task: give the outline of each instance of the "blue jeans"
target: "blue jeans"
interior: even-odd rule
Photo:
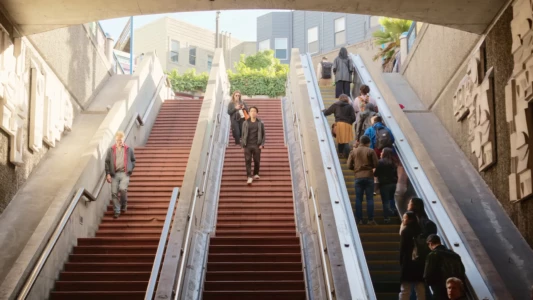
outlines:
[[[358,178],[355,179],[356,207],[356,221],[358,222],[363,219],[362,212],[362,203],[364,194],[366,193],[367,207],[368,220],[374,220],[374,202],[373,198],[374,186],[374,178]]]
[[[396,189],[396,184],[391,184],[381,185],[380,183],[380,193],[382,201],[383,206],[384,216],[385,218],[394,217],[392,214],[394,210],[395,206],[395,202],[394,197]]]

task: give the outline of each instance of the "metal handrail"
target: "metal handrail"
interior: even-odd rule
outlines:
[[[113,50],[113,57],[116,64],[116,66],[117,64],[122,72],[121,74],[125,74],[125,72],[117,56],[116,55],[116,54]]]
[[[376,100],[381,115],[385,116],[383,119],[395,138],[395,149],[398,151],[399,157],[414,187],[417,194],[424,200],[426,213],[436,224],[441,236],[447,245],[454,246],[452,250],[460,255],[466,270],[466,276],[474,293],[478,299],[494,299],[489,288],[480,273],[474,260],[462,240],[458,232],[441,202],[436,192],[432,186],[426,174],[422,169],[419,162],[400,127],[392,115],[379,90],[365,66],[364,62],[359,55],[350,54],[363,81],[370,87],[371,93]]]
[[[332,300],[333,298],[332,296],[333,292],[329,278],[332,278],[329,274],[327,264],[325,252],[326,246],[325,248],[322,236],[323,232],[322,230],[320,216],[318,212],[318,207],[314,192],[311,186],[310,193],[310,197],[312,201],[314,207],[315,215],[315,220],[317,224],[317,234],[319,239],[320,253],[322,263],[322,267],[325,277],[327,288],[327,299]]]
[[[164,225],[161,234],[157,250],[152,269],[145,296],[145,300],[152,300],[153,294],[155,289],[164,252],[168,236],[170,229],[171,222],[174,211],[179,194],[179,188],[175,187],[173,190],[172,195],[169,201],[169,207],[168,207]]]
[[[352,284],[362,284],[369,299],[375,299],[375,293],[365,258],[361,240],[356,226],[354,217],[352,211],[350,200],[347,189],[342,187],[337,191],[342,196],[340,200],[335,200],[336,203],[341,203],[344,207],[343,211],[345,213],[347,229],[349,230],[349,238],[355,249],[357,257],[353,258],[357,261],[357,266],[360,272],[362,283],[350,282]],[[301,56],[307,60],[305,62],[302,58],[302,64],[307,65],[307,71],[304,72],[310,77],[308,81],[314,90],[314,95],[315,105],[311,101],[311,106],[318,106],[321,116],[317,116],[322,124],[322,130],[317,129],[322,133],[324,141],[330,153],[336,153],[334,140],[329,131],[329,125],[326,117],[320,112],[325,108],[323,103],[321,94],[316,84],[318,81],[314,72],[308,68],[312,68],[312,60],[310,54]],[[331,155],[332,167],[339,183],[344,183],[344,178],[339,159],[337,155]],[[348,271],[348,276],[358,276],[355,274],[351,274]],[[357,292],[352,290],[352,293]],[[310,98],[313,99],[312,95]]]
[[[207,178],[211,163],[211,159],[209,159],[212,153],[214,146],[214,141],[216,129],[220,124],[220,118],[221,114],[219,111],[216,116],[213,128],[211,132],[210,142],[208,147],[207,158],[206,156],[207,161],[206,168],[202,178],[202,190],[199,195],[203,195],[205,192],[207,180]],[[221,105],[221,111],[222,109],[224,105]]]
[[[79,188],[67,210],[61,219],[40,256],[35,266],[30,274],[16,300],[23,300],[27,297],[36,281],[62,233],[71,216],[82,197],[88,198],[88,202],[96,201],[104,185],[105,179],[101,181],[95,196],[85,188]]]
[[[178,300],[179,294],[184,276],[184,272],[188,253],[189,249],[190,237],[192,226],[192,217],[194,213],[197,200],[200,188],[196,187],[195,194],[192,205],[191,204],[191,209],[187,217],[188,219],[188,223],[186,231],[185,242],[182,253],[181,258],[181,264],[179,270],[177,283],[176,287],[176,291],[178,291],[175,295],[174,300]]]

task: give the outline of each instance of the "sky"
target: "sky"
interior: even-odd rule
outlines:
[[[232,36],[242,41],[256,41],[256,19],[260,16],[273,11],[274,10],[229,10],[227,11],[221,11],[220,18],[220,32],[225,31],[230,32]],[[215,32],[216,28],[216,11],[202,11],[200,12],[170,13],[166,14],[140,16],[134,17],[134,27],[138,28],[146,24],[165,16],[171,16],[175,18],[189,23]],[[129,17],[120,18],[100,21],[105,32],[110,34],[116,41],[118,38],[129,18]]]

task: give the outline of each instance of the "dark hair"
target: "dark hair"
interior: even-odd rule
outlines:
[[[375,123],[381,122],[379,123],[383,122],[383,121],[382,117],[378,115],[379,116],[375,116]]]
[[[369,137],[365,135],[364,135],[360,137],[360,140],[359,140],[361,144],[366,145],[370,144],[371,141]]]
[[[416,213],[412,211],[408,211],[404,214],[406,215],[408,220],[411,221],[411,222],[406,225],[409,228],[414,231],[414,234],[417,235],[421,232],[421,230],[417,217]]]
[[[348,95],[344,94],[341,94],[338,99],[340,99],[338,100],[346,103],[350,103],[350,99],[349,99]]]
[[[407,211],[405,214],[410,222],[411,221],[417,222],[417,217],[415,213],[416,212],[411,211]]]
[[[424,208],[424,202],[422,199],[418,198],[415,197],[410,200],[412,204],[412,211],[416,214],[419,219],[424,218],[428,218]]]
[[[258,114],[258,108],[256,106],[252,106],[250,107],[249,107],[248,111],[251,111],[251,109],[255,109]]]
[[[327,57],[323,56],[325,57],[322,57],[322,60],[327,60]]]
[[[348,53],[346,48],[344,47],[342,47],[339,52],[339,57],[343,59],[347,59],[348,57]]]
[[[371,111],[376,112],[376,107],[373,103],[369,102],[370,103],[367,103],[365,107],[365,111]]]
[[[393,149],[389,147],[385,147],[382,151],[382,160],[385,164],[392,165],[397,165],[397,161],[396,161]]]
[[[436,234],[431,234],[427,237],[426,242],[429,243],[434,244],[436,245],[441,244],[441,238]]]
[[[369,86],[363,84],[360,88],[360,92],[366,95],[367,94],[371,91],[370,90]]]

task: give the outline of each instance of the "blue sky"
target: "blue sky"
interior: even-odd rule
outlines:
[[[232,36],[242,41],[256,41],[256,19],[260,16],[273,11],[274,10],[229,10],[227,11],[221,11],[220,18],[220,31],[226,31],[231,32]],[[166,14],[140,16],[134,17],[134,27],[137,28],[142,26],[164,16],[170,16],[197,26],[208,29],[215,32],[216,24],[216,11],[202,11],[198,12],[172,13]],[[106,20],[102,20],[101,24],[105,32],[110,34],[116,40],[119,36],[128,20],[129,17]]]

